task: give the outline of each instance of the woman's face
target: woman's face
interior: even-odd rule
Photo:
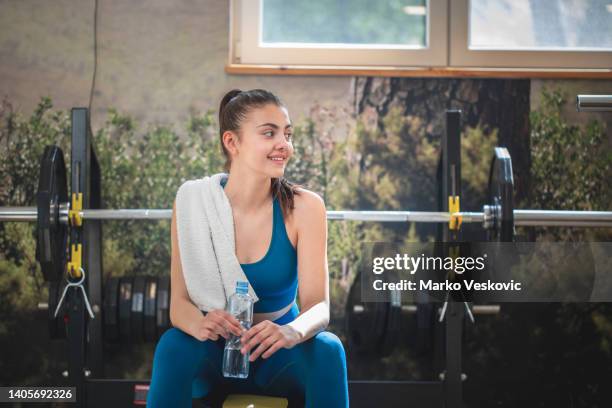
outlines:
[[[288,161],[293,153],[292,137],[293,129],[286,108],[277,106],[273,104],[267,104],[262,107],[251,109],[247,114],[241,125],[241,134],[240,141],[235,144],[238,154],[234,156],[233,160],[240,161],[240,165],[248,167],[252,171],[260,173],[272,178],[282,177]]]

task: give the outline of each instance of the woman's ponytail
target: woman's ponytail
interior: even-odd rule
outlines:
[[[239,89],[233,89],[225,94],[220,103],[219,112],[219,123],[223,122],[222,121],[222,116],[228,103],[236,96],[243,92]]]

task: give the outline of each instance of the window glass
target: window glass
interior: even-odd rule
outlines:
[[[508,50],[519,49],[588,50],[595,49],[603,51],[612,50],[612,0],[471,0],[469,8],[469,48],[474,49],[489,49]]]
[[[421,48],[427,45],[426,37],[427,9],[425,0],[389,0],[383,1],[361,0],[311,0],[307,1],[263,0],[261,39],[264,44],[294,43],[311,44],[378,45],[391,45]]]

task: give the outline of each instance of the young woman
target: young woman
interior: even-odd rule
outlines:
[[[176,227],[176,202],[173,212],[171,232],[172,242],[170,319],[174,327],[166,331],[160,339],[155,350],[152,378],[147,403],[147,407],[191,407],[192,398],[207,395],[219,385],[237,393],[249,393],[304,398],[307,407],[348,407],[348,393],[345,352],[341,341],[333,334],[324,330],[329,322],[329,295],[326,210],[323,200],[316,194],[291,183],[283,178],[286,166],[293,153],[291,123],[287,110],[275,95],[265,90],[256,89],[248,91],[232,90],[223,97],[219,111],[220,139],[223,153],[226,158],[225,169],[229,174],[223,189],[231,205],[235,229],[236,257],[260,300],[254,304],[254,321],[252,327],[243,333],[237,320],[224,310],[200,311],[189,298],[181,266]],[[243,352],[250,352],[250,371],[247,379],[229,379],[222,376],[222,359],[224,343],[230,332],[242,336]],[[296,296],[299,292],[301,311],[297,307]]]

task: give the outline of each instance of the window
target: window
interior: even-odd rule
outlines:
[[[450,66],[520,67],[551,68],[612,68],[612,0],[452,0],[451,5],[451,25]]]
[[[243,64],[285,66],[398,67],[494,68],[555,69],[612,68],[612,0],[320,0],[298,1],[274,0],[233,0],[231,4],[231,28],[230,64]]]
[[[386,1],[356,0],[320,0],[298,1],[268,0],[235,0],[232,5],[235,31],[234,52],[234,61],[244,64],[317,65],[412,66],[446,65],[446,0],[408,0]],[[437,26],[437,30],[430,30],[431,26]]]
[[[542,50],[612,51],[612,2],[608,0],[514,0],[510,1],[490,0],[471,0],[469,8],[469,36],[471,49]]]

